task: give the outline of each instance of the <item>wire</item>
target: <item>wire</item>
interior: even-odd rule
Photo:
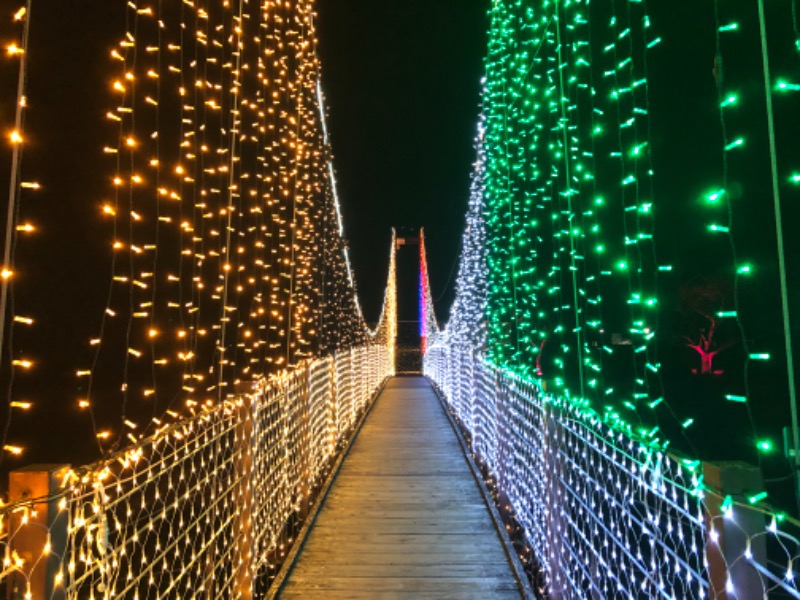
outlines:
[[[449,274],[440,294],[432,300],[435,303],[439,302],[448,290],[449,285],[451,281],[456,268],[460,263],[461,250],[460,252],[456,254],[451,266]],[[462,244],[462,252],[463,250],[463,242]]]
[[[780,283],[787,368],[789,395],[793,432],[793,442],[795,453],[795,469],[800,465],[800,432],[798,425],[797,400],[794,373],[794,359],[791,339],[790,316],[782,220],[775,134],[774,113],[772,99],[770,66],[769,61],[765,14],[763,0],[758,0],[759,17],[762,57],[765,86],[765,95],[768,125],[771,170],[776,229],[776,238],[778,250]]]

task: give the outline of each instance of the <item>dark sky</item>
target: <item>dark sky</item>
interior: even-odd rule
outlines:
[[[458,254],[468,194],[477,118],[483,57],[485,53],[488,0],[409,0],[402,2],[383,2],[372,0],[319,0],[318,32],[333,149],[347,236],[367,319],[376,319],[383,291],[390,227],[425,227],[434,298],[443,297],[436,307],[441,315],[449,308],[452,293],[444,293],[449,274]]]

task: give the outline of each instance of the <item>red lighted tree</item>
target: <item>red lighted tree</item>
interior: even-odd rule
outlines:
[[[689,334],[683,336],[685,345],[696,352],[700,359],[700,369],[692,369],[692,372],[707,375],[721,375],[723,371],[714,369],[714,360],[719,354],[735,345],[736,340],[731,338],[728,328],[723,326],[723,321],[717,314],[726,310],[726,303],[732,296],[730,286],[718,278],[709,278],[693,281],[682,286],[680,290],[681,302],[681,311],[686,317]]]

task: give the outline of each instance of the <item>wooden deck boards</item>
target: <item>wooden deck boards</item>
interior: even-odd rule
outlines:
[[[520,599],[520,592],[490,516],[445,413],[424,377],[404,377],[391,380],[377,401],[332,486],[295,565],[278,597],[287,599],[314,598],[390,599],[397,598]]]

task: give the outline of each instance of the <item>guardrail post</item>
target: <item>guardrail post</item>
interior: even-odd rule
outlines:
[[[751,561],[766,566],[767,562],[765,536],[755,534],[763,534],[765,530],[765,518],[762,512],[735,507],[731,518],[722,516],[721,505],[724,497],[729,496],[734,502],[747,504],[747,498],[763,490],[763,482],[760,470],[755,466],[739,461],[703,463],[704,483],[723,494],[721,499],[714,494],[707,495],[705,504],[706,522],[706,553],[708,558],[711,600],[724,600],[735,598],[766,598],[761,576],[745,557],[748,549],[752,556]]]
[[[564,549],[562,540],[566,533],[564,529],[565,525],[561,512],[567,504],[561,486],[562,467],[559,451],[561,440],[559,439],[562,427],[557,418],[556,411],[551,405],[544,405],[544,418],[543,423],[545,463],[546,495],[548,544],[547,573],[548,599],[559,600],[568,596],[568,589],[563,575],[565,567],[566,553]]]
[[[335,455],[338,442],[338,426],[337,422],[338,410],[338,396],[336,375],[337,371],[336,366],[336,359],[337,355],[335,351],[329,359],[328,376],[330,380],[328,385],[330,399],[328,412],[329,416],[327,421],[328,425],[328,436],[329,450],[328,454],[331,458]]]
[[[9,502],[39,499],[43,500],[27,509],[11,514],[8,533],[10,556],[16,554],[24,561],[21,571],[12,572],[8,577],[7,590],[7,600],[21,600],[25,598],[44,598],[58,600],[65,598],[63,583],[57,586],[56,579],[66,553],[68,529],[68,511],[58,511],[58,499],[52,499],[59,491],[64,472],[70,466],[62,464],[37,464],[11,471],[9,482]],[[49,542],[49,550],[45,555],[45,548]],[[27,524],[21,523],[27,516]]]
[[[302,450],[300,460],[301,465],[300,472],[301,479],[300,486],[299,518],[301,522],[305,521],[311,506],[310,499],[312,488],[312,483],[311,479],[314,468],[311,432],[311,379],[312,373],[311,364],[307,363],[304,369],[299,401],[301,406],[300,421],[298,425],[301,446]]]
[[[253,466],[253,432],[254,428],[253,413],[254,394],[251,392],[241,395],[241,404],[235,428],[235,455],[234,466],[238,490],[235,502],[236,512],[232,523],[233,531],[234,557],[233,566],[235,574],[234,587],[240,600],[251,600],[254,586],[254,579],[252,569],[253,539],[253,494],[251,477]]]

